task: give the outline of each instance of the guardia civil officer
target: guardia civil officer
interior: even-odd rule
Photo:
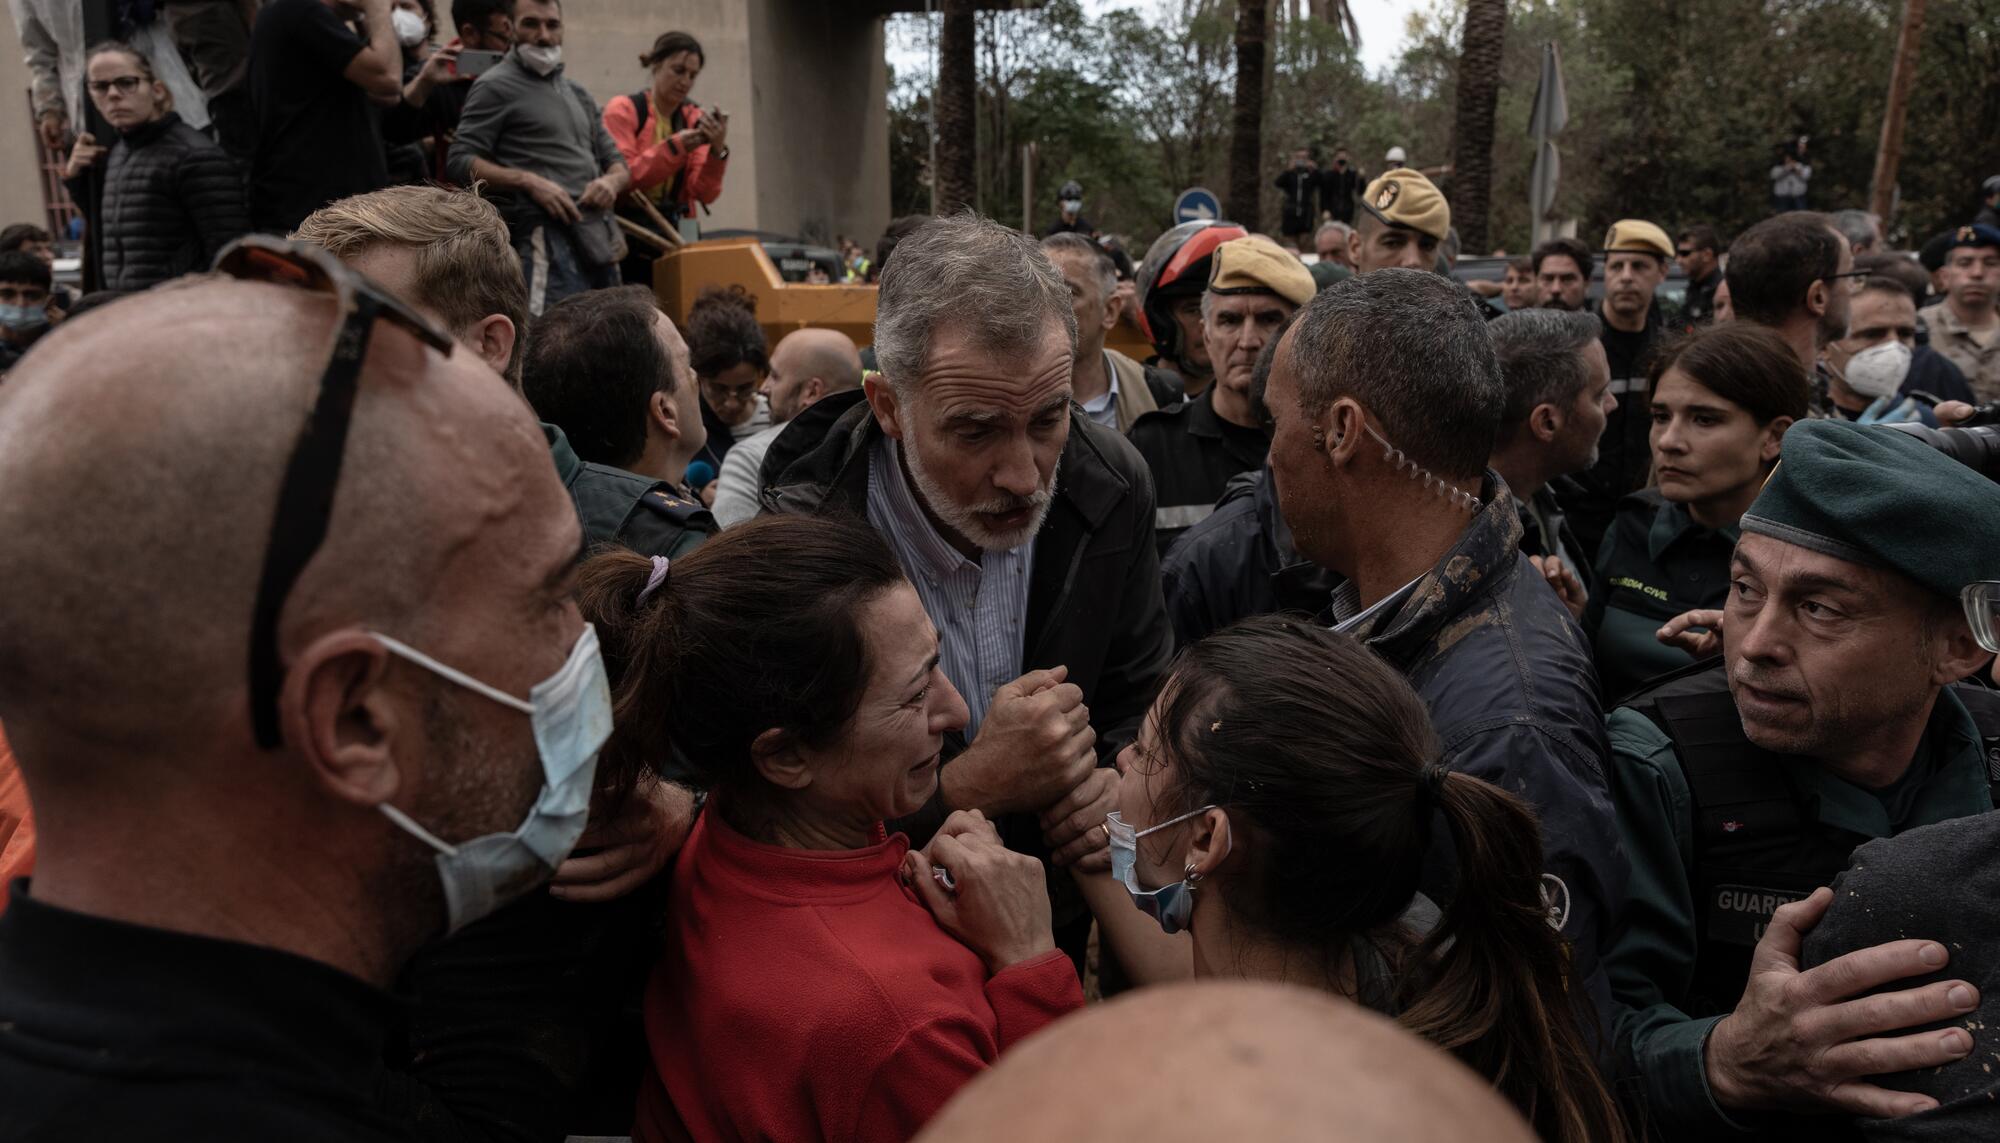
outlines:
[[[1810,391],[1807,375],[1782,339],[1770,329],[1748,322],[1708,326],[1660,351],[1646,381],[1651,394],[1650,447],[1655,483],[1623,498],[1598,553],[1594,592],[1584,616],[1607,700],[1615,702],[1652,677],[1688,665],[1689,652],[1655,637],[1664,623],[1690,610],[1722,608],[1731,578],[1730,559],[1739,538],[1739,522],[1778,462],[1785,431],[1808,414]]]
[[[1859,950],[1801,974],[1800,937],[1824,913],[1829,895],[1812,893],[1835,877],[1859,843],[1995,807],[1986,754],[2000,738],[2000,698],[1960,681],[1987,662],[1958,605],[1962,586],[2000,577],[2000,487],[1897,431],[1816,419],[1791,426],[1778,467],[1741,520],[1723,622],[1724,655],[1656,682],[1609,716],[1611,788],[1632,869],[1624,925],[1607,956],[1617,1048],[1661,1139],[1714,1139],[1744,1128],[1784,1138],[1797,1111],[1887,1117],[1932,1105],[1928,1097],[1878,1088],[1864,1077],[1943,1065],[1972,1050],[1963,1028],[1938,1035],[1909,1033],[1975,1009],[1978,990],[1952,978],[1901,991],[1905,977],[1937,973],[1952,953],[1935,941],[1906,940]],[[1824,1139],[1824,1114],[1804,1129]]]
[[[686,344],[645,286],[625,286],[576,294],[552,306],[537,320],[522,371],[522,390],[544,421],[557,466],[578,507],[589,543],[616,541],[639,552],[675,557],[689,552],[718,530],[712,515],[682,482],[689,463],[707,440]]]

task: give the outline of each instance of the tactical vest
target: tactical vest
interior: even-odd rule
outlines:
[[[1693,828],[1692,896],[1698,944],[1693,988],[1680,1009],[1696,1018],[1732,1012],[1747,982],[1752,952],[1778,906],[1805,898],[1845,869],[1855,848],[1871,838],[1818,822],[1815,794],[1799,789],[1776,754],[1753,745],[1745,735],[1720,662],[1711,659],[1659,678],[1623,704],[1646,716],[1671,739],[1689,790]],[[1960,683],[1951,688],[1972,716],[1984,744],[1988,777],[2000,807],[2000,694],[1976,683]]]
[[[719,529],[711,513],[696,500],[682,495],[669,484],[609,466],[584,462],[570,480],[569,490],[580,517],[587,545],[618,542],[643,555],[683,556]]]

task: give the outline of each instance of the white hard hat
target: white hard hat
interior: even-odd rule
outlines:
[[[1385,160],[1391,162],[1406,162],[1406,154],[1403,148],[1399,146],[1392,146],[1386,154]]]

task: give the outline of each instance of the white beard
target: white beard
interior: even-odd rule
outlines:
[[[996,513],[1016,510],[1025,506],[1015,497],[965,506],[956,504],[924,466],[918,450],[908,441],[900,442],[912,481],[924,503],[950,528],[983,550],[999,552],[1012,550],[1028,542],[1039,530],[1053,501],[1058,476],[1052,470],[1047,486],[1026,498],[1028,507],[1034,509],[1030,520],[1020,528],[1006,533],[993,532],[982,524],[977,513]]]

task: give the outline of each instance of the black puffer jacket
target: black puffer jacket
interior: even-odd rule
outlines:
[[[206,269],[220,249],[249,230],[242,174],[216,143],[182,121],[176,113],[172,113],[123,135],[105,156],[103,200],[95,224],[102,239],[104,288],[140,291],[188,272]],[[87,201],[79,179],[70,189],[75,201]]]

